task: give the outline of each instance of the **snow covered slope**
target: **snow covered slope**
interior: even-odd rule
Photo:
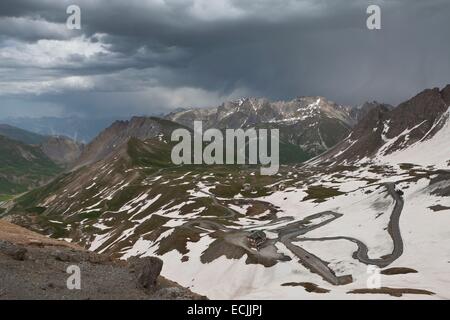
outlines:
[[[393,164],[398,163],[412,163],[424,166],[434,166],[438,168],[444,168],[449,166],[450,160],[450,108],[436,121],[431,129],[425,134],[423,138],[402,150],[398,150],[388,154],[379,153],[377,156],[377,160]],[[408,135],[410,131],[407,131],[400,136]]]
[[[434,165],[438,167],[447,167],[450,159],[450,153],[447,142],[449,138],[449,124],[450,85],[441,90],[436,88],[426,90],[392,110],[382,107],[374,108],[361,120],[348,137],[334,148],[312,161],[312,163],[327,161],[331,163],[344,163],[374,161],[382,163],[386,162],[394,164],[401,163],[409,163],[425,165]]]

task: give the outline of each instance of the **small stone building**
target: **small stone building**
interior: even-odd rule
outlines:
[[[259,230],[254,230],[256,231],[253,231],[247,236],[248,242],[250,246],[259,250],[262,246],[267,240],[267,236],[266,235],[263,231]]]

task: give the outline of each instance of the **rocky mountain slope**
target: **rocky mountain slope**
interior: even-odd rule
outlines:
[[[307,158],[317,155],[329,149],[348,135],[362,113],[371,107],[369,103],[364,109],[338,105],[322,97],[301,97],[290,101],[271,102],[266,99],[247,98],[236,101],[227,102],[216,108],[183,110],[168,114],[166,118],[192,128],[194,120],[202,120],[206,128],[232,129],[241,128],[257,127],[278,128],[280,132],[280,139],[284,143],[299,147]]]
[[[70,168],[73,164],[74,165],[81,155],[84,148],[84,145],[69,138],[62,136],[48,136],[45,140],[41,142],[39,146],[46,156],[48,157],[57,164]]]
[[[391,109],[384,106],[378,106],[374,108],[361,120],[348,137],[337,146],[316,161],[328,161],[338,163],[381,159],[385,160],[389,159],[411,163],[422,164],[433,164],[432,153],[435,157],[437,152],[443,155],[435,158],[445,161],[450,161],[450,153],[445,145],[448,138],[449,126],[450,85],[441,90],[437,88],[425,90],[409,100],[401,104],[396,109]],[[428,148],[431,153],[426,156],[423,148]],[[423,161],[425,157],[428,161]]]
[[[161,140],[162,136],[169,142],[172,131],[183,126],[170,121],[154,117],[134,117],[128,121],[116,121],[109,127],[103,131],[90,143],[85,148],[77,161],[75,166],[78,167],[94,163],[100,160],[103,160],[127,143],[132,137],[141,141],[149,139]]]

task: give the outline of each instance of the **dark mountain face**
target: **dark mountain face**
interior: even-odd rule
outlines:
[[[427,89],[411,99],[399,105],[390,115],[390,127],[385,136],[389,139],[393,138],[397,136],[407,129],[416,126],[418,126],[417,130],[413,131],[411,135],[412,138],[423,136],[433,125],[437,117],[447,110],[450,103],[444,99],[443,92],[449,89],[445,89],[441,91],[437,88],[432,89]]]
[[[352,108],[351,114],[353,119],[355,119],[357,125],[357,123],[358,123],[372,110],[379,107],[383,107],[386,109],[390,110],[394,109],[394,107],[388,104],[380,103],[376,101],[371,101],[373,102],[366,102],[363,104],[353,109]]]
[[[425,90],[409,100],[392,109],[384,105],[380,105],[370,110],[367,114],[355,127],[349,137],[340,143],[334,148],[320,158],[334,162],[352,161],[368,157],[373,157],[377,154],[381,156],[391,154],[396,151],[404,149],[419,141],[430,139],[440,130],[445,123],[443,116],[450,106],[450,85],[442,90],[437,88]]]

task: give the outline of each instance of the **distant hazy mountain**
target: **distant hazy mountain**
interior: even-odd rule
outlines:
[[[59,135],[51,136],[53,135],[44,135],[38,134],[9,125],[4,124],[0,124],[0,135],[5,137],[28,145],[37,146],[43,151],[46,156],[56,163],[67,167],[73,164],[79,157],[83,149],[84,145],[65,136]]]
[[[16,140],[22,142],[26,144],[40,144],[45,141],[47,137],[43,135],[38,134],[25,130],[10,125],[4,124],[0,124],[0,135],[7,137],[11,139]]]
[[[80,155],[84,145],[74,141],[69,138],[61,136],[46,136],[37,134],[8,125],[0,124],[0,195],[21,193],[28,190],[42,185],[46,183],[66,168],[71,166]]]
[[[40,146],[34,145],[29,145],[0,135],[0,194],[17,194],[39,186],[45,183],[62,171],[62,168],[45,155]]]
[[[67,117],[65,118],[51,117],[31,118],[21,117],[23,118],[9,118],[0,120],[0,123],[8,124],[22,129],[43,135],[53,135],[51,136],[60,135],[72,138],[71,139],[85,143],[89,142],[113,122],[120,119],[116,117],[92,118]]]

